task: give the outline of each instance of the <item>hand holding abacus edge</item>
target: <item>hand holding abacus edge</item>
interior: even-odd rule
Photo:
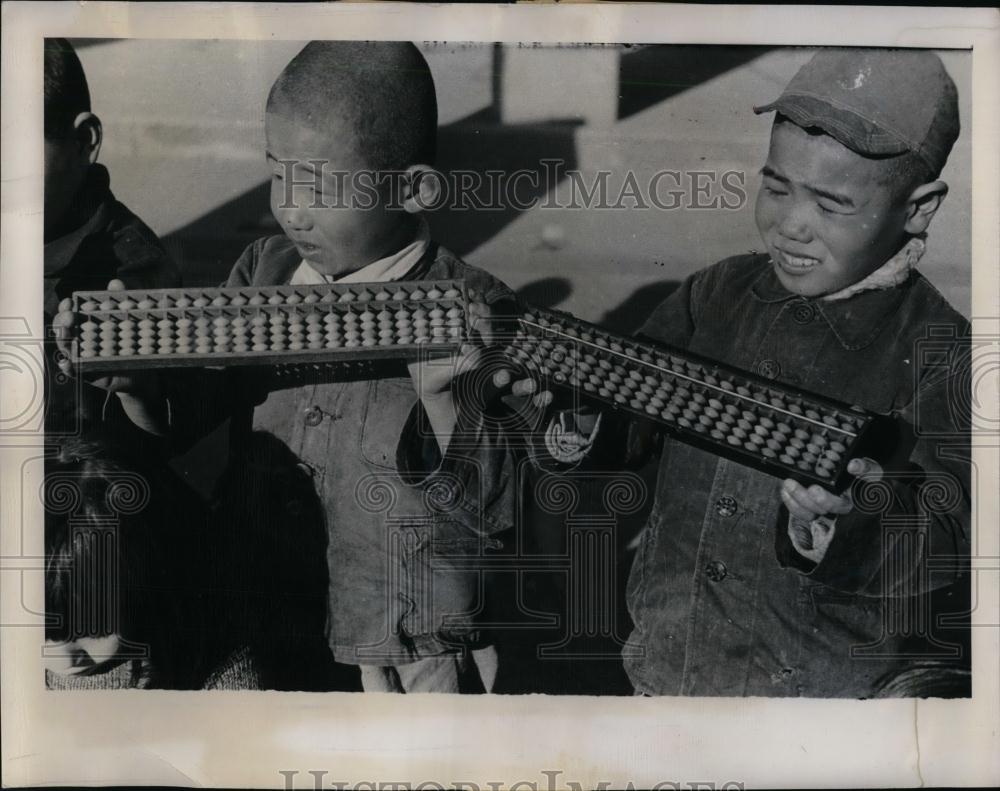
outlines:
[[[449,394],[454,380],[458,375],[471,372],[483,366],[490,351],[495,348],[503,333],[498,324],[499,317],[476,290],[470,289],[468,293],[469,337],[458,353],[444,358],[423,359],[407,364],[418,395],[425,404],[440,399]],[[528,397],[534,394],[531,400],[535,407],[543,408],[553,401],[553,394],[546,390],[535,393],[539,386],[532,378],[514,380],[512,370],[502,365],[491,374],[490,381],[495,392],[482,395],[482,401],[486,403],[509,390],[515,396]]]
[[[158,377],[155,370],[126,376],[119,375],[87,378],[89,384],[116,394],[129,418],[139,427],[153,434],[164,434],[167,428],[166,402],[161,392]],[[78,373],[73,363],[73,347],[77,317],[70,297],[60,301],[58,312],[52,323],[58,352],[57,363],[62,373],[75,378]],[[106,289],[110,291],[123,291],[127,288],[121,280],[112,279]]]
[[[849,514],[855,507],[849,488],[840,497],[816,484],[806,487],[791,478],[782,481],[780,492],[781,499],[791,517],[788,526],[788,534],[794,547],[799,554],[817,564],[822,561],[835,533],[837,516]],[[873,483],[881,480],[884,474],[882,466],[872,458],[861,457],[850,460],[846,470],[857,479]]]
[[[76,377],[79,373],[73,363],[73,347],[77,318],[71,298],[65,298],[60,303],[52,324],[58,351],[57,361],[60,369],[66,376]],[[86,379],[91,384],[111,392],[126,393],[137,395],[148,394],[156,390],[156,374],[137,374],[126,376],[105,376]],[[120,279],[113,279],[108,283],[107,291],[126,291],[126,285]]]

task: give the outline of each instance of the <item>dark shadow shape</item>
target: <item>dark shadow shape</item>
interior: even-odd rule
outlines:
[[[68,40],[73,47],[77,50],[85,49],[113,43],[124,40],[119,38],[72,38]]]
[[[630,48],[620,57],[618,119],[623,119],[759,57],[769,51],[770,47],[685,45],[637,45]]]
[[[496,235],[523,213],[532,209],[565,175],[566,170],[575,169],[577,164],[575,132],[582,122],[567,120],[515,125],[498,123],[494,108],[487,109],[440,129],[438,168],[450,185],[462,184],[460,172],[470,172],[472,178],[483,180],[477,187],[461,189],[464,199],[451,195],[443,209],[426,212],[433,235],[458,255],[468,254]],[[489,171],[501,174],[490,178]]]
[[[634,334],[652,313],[656,307],[671,295],[680,285],[679,281],[665,280],[639,288],[616,307],[608,310],[596,323],[613,332],[624,335]]]
[[[518,297],[528,304],[543,308],[551,308],[560,304],[572,294],[573,289],[570,280],[564,277],[548,277],[530,282],[517,290]]]
[[[259,664],[264,689],[312,691],[360,690],[360,677],[356,668],[335,663],[325,636],[329,595],[329,574],[326,560],[328,540],[324,511],[309,474],[286,445],[268,432],[254,432],[247,436],[236,435],[230,456],[232,460],[217,489],[215,505],[219,584],[229,600],[230,628],[243,635],[243,641],[251,645]]]

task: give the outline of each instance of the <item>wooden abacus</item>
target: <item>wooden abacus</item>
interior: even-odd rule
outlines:
[[[83,372],[114,372],[156,367],[221,366],[310,363],[416,357],[426,343],[441,353],[456,351],[468,334],[468,294],[463,280],[196,289],[171,289],[75,292],[72,306],[77,315],[77,333],[73,359]]]
[[[653,420],[679,440],[762,471],[808,485],[816,483],[840,493],[852,481],[846,466],[853,457],[875,454],[886,435],[887,421],[880,416],[667,346],[615,335],[565,313],[533,309],[518,319],[514,334],[505,348],[506,355],[548,383],[581,393],[582,397]]]

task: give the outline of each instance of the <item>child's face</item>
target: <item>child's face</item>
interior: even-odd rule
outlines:
[[[268,112],[265,121],[268,161],[271,168],[271,211],[285,233],[295,244],[301,256],[320,273],[335,277],[350,273],[399,249],[406,241],[400,237],[410,217],[401,210],[391,210],[386,207],[384,193],[369,187],[356,188],[350,177],[334,177],[331,172],[338,171],[353,174],[364,170],[366,166],[357,152],[353,132],[334,122],[321,132],[278,113]],[[372,208],[351,208],[354,199]],[[282,160],[295,163],[283,166]]]
[[[756,223],[782,285],[790,291],[812,297],[833,293],[866,277],[895,253],[903,241],[907,206],[906,197],[893,196],[891,189],[878,181],[885,164],[855,153],[827,135],[812,135],[790,122],[780,122],[773,126],[770,147],[756,204]]]

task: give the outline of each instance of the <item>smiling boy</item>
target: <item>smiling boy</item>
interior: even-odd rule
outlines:
[[[638,694],[766,696],[863,697],[877,694],[879,684],[925,654],[940,657],[950,652],[932,637],[926,598],[931,590],[960,589],[958,571],[969,550],[968,428],[959,414],[963,371],[953,367],[945,376],[922,361],[917,344],[932,331],[943,330],[956,336],[956,361],[968,339],[969,325],[916,269],[930,222],[949,189],[939,176],[959,131],[957,92],[939,59],[929,52],[898,50],[824,50],[801,69],[776,101],[755,112],[776,112],[755,216],[767,253],[736,256],[692,275],[652,313],[640,334],[794,386],[896,418],[910,440],[881,460],[854,459],[848,471],[864,480],[843,495],[773,477],[673,440],[663,443],[656,496],[628,581],[627,598],[634,625],[625,667]],[[647,428],[634,425],[632,447],[640,447]]]

